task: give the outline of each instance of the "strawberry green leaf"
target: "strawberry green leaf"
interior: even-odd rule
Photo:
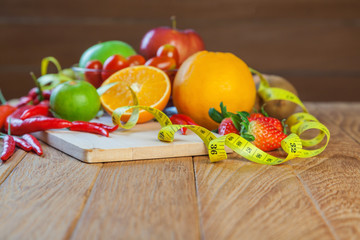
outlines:
[[[239,116],[235,114],[231,114],[230,118],[231,118],[233,123],[235,127],[238,131],[241,131],[241,122],[242,124],[241,120],[240,116]]]
[[[249,134],[245,134],[247,133],[241,135],[241,136],[248,141],[252,142],[253,140],[254,142],[255,138],[253,135]]]
[[[250,114],[244,111],[242,112],[237,112],[237,113],[241,120],[241,123],[243,127],[241,132],[244,132],[246,130],[247,132],[249,123],[248,116],[249,118]]]
[[[238,110],[237,114],[241,116],[243,120],[243,117],[245,119],[246,117],[246,119],[251,115],[247,112],[245,111],[239,112]]]
[[[260,111],[265,117],[269,117],[268,113],[265,111],[264,106],[265,105],[263,105],[260,110]]]
[[[221,113],[224,119],[225,118],[232,116],[231,115],[231,113],[228,113],[227,110],[226,106],[222,103],[224,102],[221,102],[220,105]]]
[[[223,119],[224,118],[220,112],[219,112],[214,108],[210,108],[208,112],[209,115],[211,119],[218,123],[222,123],[221,122]]]
[[[287,129],[285,129],[289,126],[285,123],[286,121],[286,119],[283,119],[281,122],[281,126],[282,124],[284,134],[287,134]]]
[[[247,132],[248,130],[248,124],[244,122],[242,122],[240,123],[242,127],[241,128],[241,132]]]

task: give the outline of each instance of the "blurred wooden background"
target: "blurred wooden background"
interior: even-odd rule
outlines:
[[[168,0],[94,1],[96,0],[60,1],[36,0],[31,1],[19,0],[0,0],[0,87],[8,99],[26,94],[33,84],[28,72],[33,71],[39,76],[41,59],[46,56],[55,56],[64,67],[69,67],[78,61],[83,51],[99,41],[120,40],[127,42],[138,50],[141,38],[150,29],[164,25],[170,25],[170,15],[177,15],[178,29],[193,28],[203,37],[207,49],[213,51],[231,51],[260,72],[282,75],[294,84],[303,100],[320,101],[360,101],[360,75],[360,0],[354,0],[215,0],[184,0],[180,1]]]

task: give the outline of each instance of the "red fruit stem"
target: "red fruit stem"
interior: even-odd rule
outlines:
[[[174,16],[171,16],[170,20],[171,18],[172,28],[174,30],[176,30],[176,16],[172,15]]]

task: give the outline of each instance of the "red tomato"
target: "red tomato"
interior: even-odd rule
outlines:
[[[87,69],[92,69],[94,70],[85,71],[85,80],[90,83],[96,88],[101,87],[99,86],[103,83],[101,73],[102,67],[103,67],[101,62],[98,60],[92,60],[87,63],[86,66]]]
[[[156,55],[157,57],[161,57],[163,56],[175,59],[176,63],[177,66],[179,62],[179,55],[178,51],[175,46],[174,46],[170,44],[165,44],[158,48]]]
[[[130,56],[127,58],[129,63],[129,66],[131,66],[144,65],[146,61],[144,57],[141,55],[134,55]]]
[[[103,81],[104,81],[114,73],[119,70],[120,70],[129,66],[129,63],[126,58],[120,55],[116,54],[115,54],[106,59],[103,66],[102,77]]]
[[[172,70],[176,68],[176,61],[172,58],[163,56],[161,57],[154,57],[149,59],[145,64],[145,65],[149,66],[153,66],[160,69],[164,71]]]

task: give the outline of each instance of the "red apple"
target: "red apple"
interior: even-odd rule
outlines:
[[[202,39],[195,31],[191,29],[179,30],[175,28],[175,25],[173,21],[173,27],[161,27],[155,28],[147,32],[142,39],[140,46],[140,53],[147,59],[151,58],[155,56],[158,48],[165,44],[170,44],[176,47],[179,53],[179,65],[181,65],[183,61],[196,52],[204,50],[204,43]]]

